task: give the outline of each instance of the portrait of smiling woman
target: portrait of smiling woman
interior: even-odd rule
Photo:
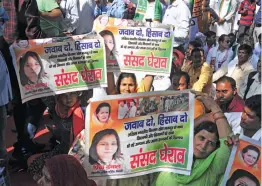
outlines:
[[[102,165],[122,165],[124,161],[124,159],[122,155],[120,145],[120,141],[119,137],[117,133],[114,129],[106,129],[96,133],[92,141],[91,148],[90,146],[89,153],[89,161],[91,165],[97,164]]]
[[[243,163],[249,167],[257,168],[257,162],[259,159],[260,155],[260,151],[257,147],[252,145],[249,145],[242,149],[242,150],[239,154],[240,159],[244,162]]]
[[[42,61],[36,52],[28,51],[20,58],[19,62],[20,66],[19,72],[21,84],[24,86],[29,85],[40,83],[44,82],[43,81],[43,79],[47,78],[47,74],[45,73]]]

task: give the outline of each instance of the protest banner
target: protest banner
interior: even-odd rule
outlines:
[[[194,100],[193,94],[188,91],[166,91],[164,92],[150,92],[124,95],[108,96],[99,100],[93,100],[87,108],[85,129],[86,141],[85,153],[86,155],[84,163],[88,176],[95,179],[104,179],[108,178],[112,179],[132,177],[162,171],[166,171],[188,175],[190,174],[191,170],[193,155]]]
[[[13,62],[16,68],[16,72],[20,88],[21,96],[23,103],[30,100],[47,96],[69,92],[80,91],[98,87],[107,87],[107,81],[105,61],[105,48],[103,39],[99,38],[76,40],[70,40],[59,42],[53,42],[49,39],[43,39],[31,41],[25,41],[12,45],[13,50],[11,52],[13,56]]]
[[[240,141],[238,145],[233,147],[229,160],[222,185],[224,186],[241,185],[256,186],[260,186],[261,184],[261,146],[260,142],[252,139],[245,136],[240,136]]]
[[[145,74],[158,75],[169,76],[171,68],[173,45],[173,33],[170,29],[162,28],[155,28],[143,27],[139,26],[140,23],[132,20],[112,19],[107,17],[103,15],[98,17],[95,22],[93,29],[104,38],[106,47],[106,56],[107,70],[112,72],[113,71],[129,72],[131,73],[140,72],[144,72]]]

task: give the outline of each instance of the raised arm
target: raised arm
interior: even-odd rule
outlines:
[[[149,90],[151,89],[154,78],[154,76],[150,75],[146,75],[143,80],[144,86],[144,88],[145,92],[151,91]]]
[[[216,103],[213,98],[206,95],[202,93],[197,92],[193,92],[196,94],[196,99],[197,99],[203,103],[207,110],[210,110],[212,115],[208,115],[213,117],[213,119],[217,126],[219,135],[220,138],[224,138],[226,137],[232,133],[232,130],[224,114],[220,108]]]

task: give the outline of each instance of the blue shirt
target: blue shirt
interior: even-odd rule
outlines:
[[[261,0],[258,2],[257,1],[257,6],[259,6],[259,9],[254,19],[254,23],[257,24],[261,24]]]

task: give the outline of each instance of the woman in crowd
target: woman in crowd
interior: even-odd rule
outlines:
[[[145,76],[141,81],[139,86],[138,87],[137,80],[135,74],[131,73],[121,73],[118,78],[116,85],[115,85],[114,81],[114,77],[113,73],[108,72],[108,90],[109,95],[122,94],[134,93],[141,92],[146,92],[150,91],[154,77],[150,75]]]
[[[203,103],[207,110],[211,110],[213,114],[213,118],[215,122],[207,121],[200,123],[195,123],[194,138],[194,161],[192,166],[191,175],[189,176],[167,172],[161,172],[156,178],[152,185],[162,186],[163,185],[186,186],[192,185],[196,186],[209,185],[218,185],[222,180],[228,161],[231,151],[229,147],[224,144],[224,141],[228,135],[232,132],[230,127],[223,113],[219,107],[212,98],[202,95],[197,94],[196,98]]]
[[[96,109],[94,115],[95,116],[94,119],[96,122],[96,123],[103,124],[103,125],[109,122],[110,121],[111,107],[108,103],[104,102],[102,103],[100,103]]]
[[[28,166],[29,164],[28,170],[32,175],[34,180],[37,181],[43,176],[41,171],[44,165],[45,160],[57,155],[62,154],[67,154],[75,138],[84,128],[84,114],[80,104],[81,104],[80,98],[86,93],[78,92],[70,92],[72,93],[67,93],[59,95],[55,98],[51,97],[42,98],[43,101],[50,110],[52,110],[51,114],[56,127],[52,130],[54,141],[58,141],[60,143],[54,143],[54,147],[51,151],[44,153],[31,156],[28,161]]]
[[[42,170],[42,174],[43,176],[39,179],[38,183],[39,185],[48,186],[96,186],[96,184],[93,180],[89,180],[84,169],[80,163],[72,156],[68,155],[57,155],[45,161],[45,165]]]
[[[105,129],[96,133],[92,141],[91,148],[90,146],[89,153],[89,161],[91,165],[97,164],[102,165],[122,165],[124,161],[123,155],[122,155],[120,147],[120,141],[119,137],[117,133],[114,129]]]
[[[35,84],[44,82],[42,81],[47,78],[47,74],[45,73],[42,60],[40,58],[37,53],[30,51],[28,51],[21,57],[19,62],[20,68],[19,72],[20,76],[20,79],[21,83],[23,86]]]
[[[252,145],[249,145],[242,149],[242,150],[239,155],[241,156],[239,156],[248,167],[252,167],[256,168],[257,166],[257,161],[259,160],[260,154],[261,153],[259,149],[256,147]]]

